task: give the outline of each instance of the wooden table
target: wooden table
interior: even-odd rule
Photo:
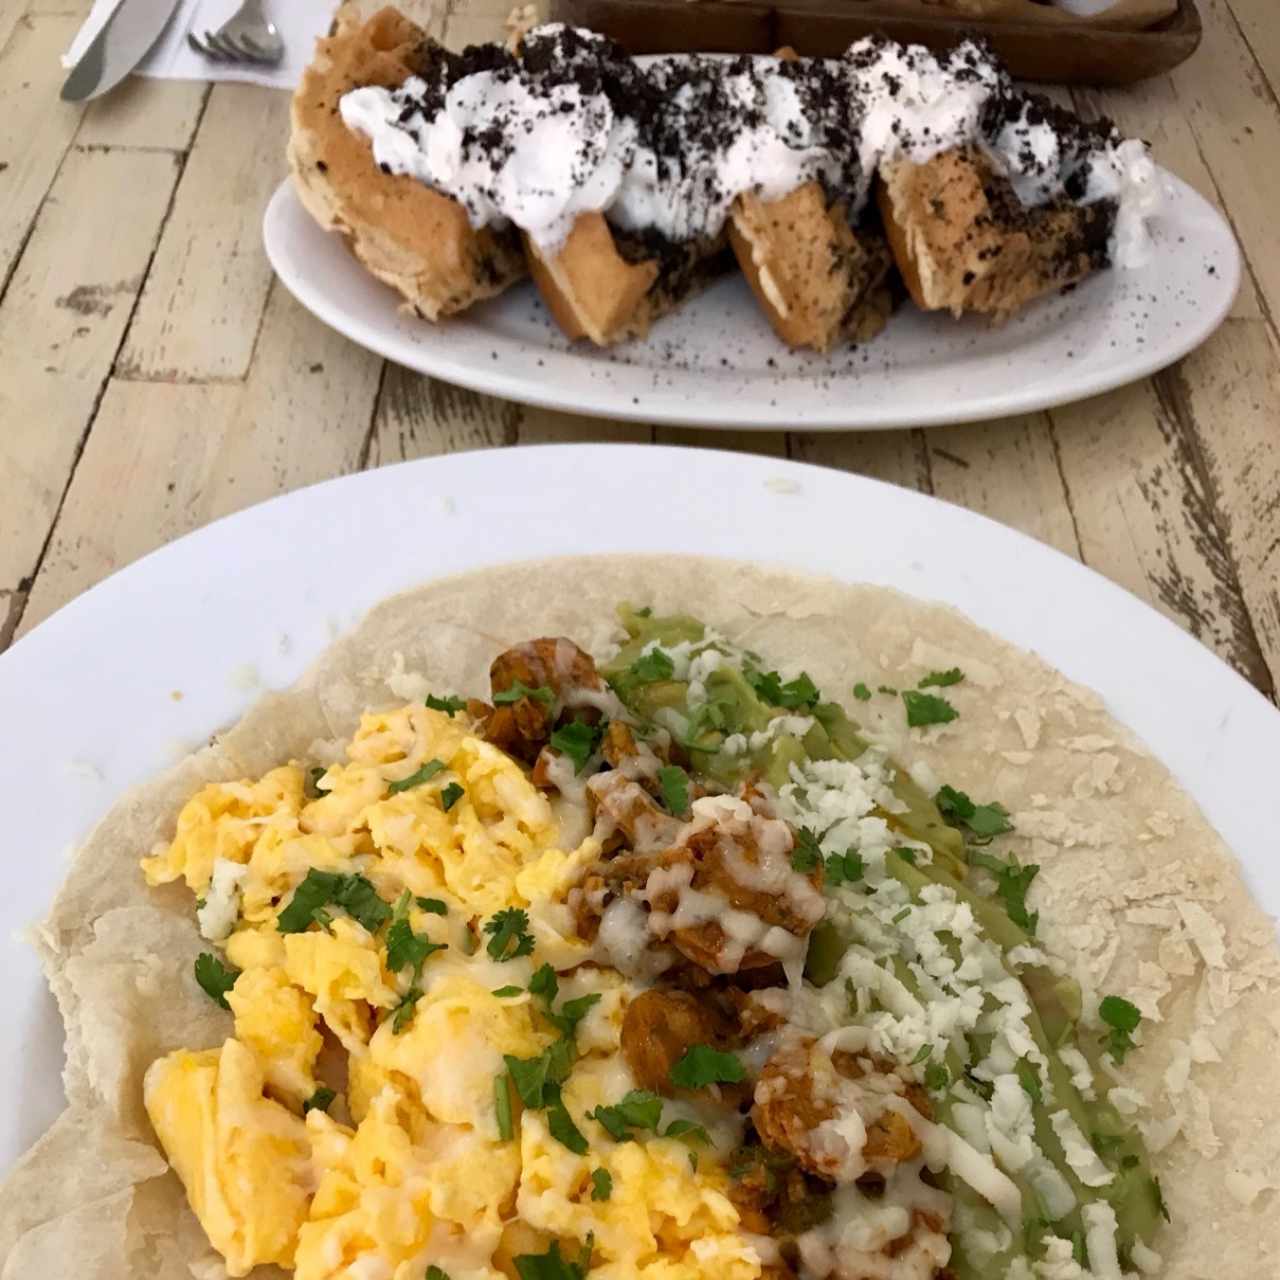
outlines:
[[[283,173],[288,96],[256,87],[134,80],[86,110],[58,102],[59,58],[86,12],[89,0],[0,0],[0,649],[104,576],[183,532],[270,496],[335,475],[436,453],[549,441],[651,440],[764,452],[866,473],[977,509],[1078,557],[1174,618],[1273,699],[1280,676],[1280,186],[1280,14],[1273,0],[1202,0],[1206,34],[1199,53],[1170,77],[1127,90],[1075,95],[1080,110],[1105,113],[1152,142],[1157,158],[1225,210],[1247,257],[1243,286],[1229,321],[1205,346],[1172,369],[1137,385],[1063,409],[961,427],[856,434],[713,433],[612,423],[502,402],[412,374],[352,345],[306,314],[274,280],[260,245],[261,211]],[[495,36],[510,0],[438,0],[427,25],[450,44]]]

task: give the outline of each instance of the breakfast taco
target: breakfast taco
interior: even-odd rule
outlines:
[[[289,691],[273,695],[169,774],[123,798],[89,839],[36,939],[67,1027],[66,1111],[0,1188],[0,1275],[345,1277],[361,1280],[756,1280],[1102,1280],[1276,1275],[1280,1141],[1265,1067],[1280,1049],[1280,960],[1273,924],[1250,898],[1230,853],[1162,766],[1087,692],[948,609],[896,594],[722,561],[665,556],[583,558],[510,566],[438,582],[380,605]]]

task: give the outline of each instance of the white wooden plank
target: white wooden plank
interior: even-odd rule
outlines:
[[[281,288],[272,292],[252,373],[245,384],[195,385],[110,381],[20,622],[19,635],[109,573],[192,528],[266,498],[358,468],[365,451],[382,362],[313,320]]]
[[[107,94],[88,105],[75,140],[78,146],[158,148],[186,151],[191,144],[210,85],[200,82],[152,79],[134,76],[130,78]]]
[[[0,55],[0,210],[0,292],[11,273],[35,217],[77,129],[82,108],[61,102],[57,92],[65,76],[58,59],[80,24],[75,17],[52,15],[21,18]]]
[[[129,378],[173,380],[238,379],[247,374],[272,276],[261,242],[261,218],[269,195],[284,175],[289,96],[278,91],[240,84],[222,83],[213,87],[118,372]]]
[[[0,637],[6,634],[5,615],[15,616],[63,497],[85,430],[117,352],[163,221],[177,176],[176,157],[166,153],[72,151],[52,187],[0,309],[0,349],[4,358],[0,383]],[[103,191],[112,191],[114,226],[109,236],[84,211],[98,203]]]

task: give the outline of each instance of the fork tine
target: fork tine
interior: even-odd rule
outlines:
[[[215,49],[223,60],[232,61],[240,60],[240,51],[225,38],[220,31],[205,32],[205,43]]]
[[[234,38],[225,36],[221,38],[223,44],[235,49],[241,60],[262,64],[267,64],[273,60],[247,36],[241,36]]]
[[[222,55],[201,40],[192,30],[186,34],[189,46],[200,55],[214,61],[223,61]]]
[[[241,47],[251,51],[246,55],[259,62],[266,64],[274,64],[279,62],[282,56],[282,50],[276,52],[261,45],[249,34],[244,34],[239,41]]]

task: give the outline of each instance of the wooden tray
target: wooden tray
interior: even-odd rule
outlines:
[[[967,35],[978,34],[990,42],[1015,78],[1065,84],[1122,85],[1165,73],[1192,55],[1202,38],[1201,20],[1193,0],[1180,0],[1177,14],[1145,31],[1067,30],[1060,26],[1003,22],[983,23],[956,17],[909,16],[875,0],[552,0],[552,19],[606,33],[634,54],[698,51],[766,54],[786,44],[806,56],[839,56],[859,37],[879,33],[896,40],[945,50]]]

